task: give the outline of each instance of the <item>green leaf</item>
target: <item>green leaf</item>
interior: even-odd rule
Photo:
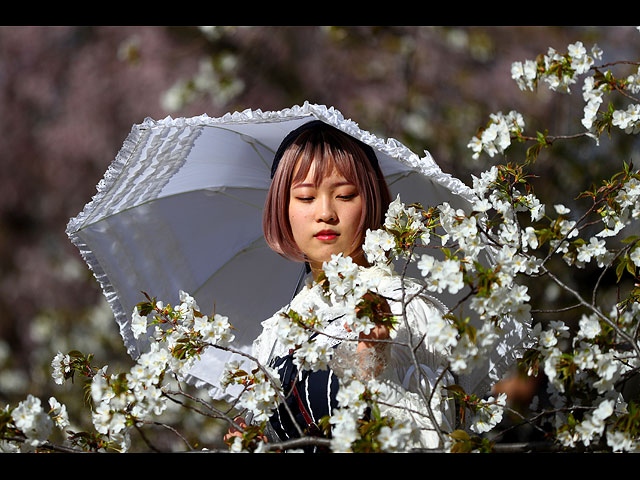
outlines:
[[[623,256],[625,257],[620,258],[619,262],[616,268],[617,283],[618,282],[619,283],[624,272],[627,267],[626,263],[627,264],[629,260],[628,256]]]
[[[540,152],[542,148],[542,144],[535,144],[527,149],[526,154],[526,161],[529,163],[535,163]]]
[[[445,389],[458,394],[462,396],[466,395],[466,393],[464,389],[459,385],[455,384],[443,387]]]
[[[470,436],[469,435],[466,431],[458,429],[450,433],[449,436],[453,439],[457,441],[466,441],[470,440]]]
[[[636,275],[636,268],[635,264],[631,261],[627,261],[626,264],[627,265],[626,268],[629,273],[633,276],[635,277]]]

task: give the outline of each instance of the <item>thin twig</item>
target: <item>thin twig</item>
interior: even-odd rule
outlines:
[[[143,421],[143,423],[162,427],[172,432],[180,438],[181,438],[189,450],[193,450],[193,448],[186,438],[178,431],[176,429],[169,425],[160,422],[154,421]]]
[[[579,303],[574,305],[566,307],[555,309],[539,309],[531,310],[530,313],[559,313],[571,310],[582,307],[582,304]]]
[[[582,296],[576,291],[564,283],[544,267],[543,267],[551,279],[561,287],[573,295],[578,300],[580,304],[584,306],[590,310],[610,326],[624,339],[629,343],[640,357],[640,348],[635,341],[614,322],[613,322],[606,316],[594,305],[590,304],[582,298]]]
[[[134,427],[146,445],[154,452],[159,453],[163,453],[163,452],[153,445],[144,433],[144,431],[139,427],[138,422],[134,422]],[[145,423],[153,423],[151,422],[142,422]]]
[[[40,450],[49,450],[58,452],[63,453],[89,453],[84,450],[68,447],[61,445],[54,444],[47,441],[42,443],[33,449]],[[0,436],[0,440],[11,442],[23,443],[26,442],[26,438],[14,437],[7,437],[3,435]]]

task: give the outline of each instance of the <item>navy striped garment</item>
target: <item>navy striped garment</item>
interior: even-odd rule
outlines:
[[[338,377],[330,369],[314,371],[304,370],[299,372],[293,361],[293,353],[282,357],[276,358],[272,365],[278,372],[289,411],[282,403],[270,418],[270,424],[278,438],[283,441],[300,437],[294,422],[294,420],[305,435],[318,435],[317,422],[323,417],[331,414],[338,405],[336,398],[339,387]],[[304,448],[304,452],[314,452],[318,449],[312,446]]]

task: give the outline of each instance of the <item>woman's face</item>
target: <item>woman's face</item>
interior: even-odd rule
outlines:
[[[358,228],[362,210],[362,198],[355,185],[349,182],[335,169],[317,185],[313,184],[313,175],[314,165],[312,165],[305,179],[301,182],[292,184],[290,191],[289,206],[289,219],[294,239],[299,249],[305,254],[312,269],[316,272],[322,268],[322,263],[331,259],[331,255],[340,253],[351,256],[356,263],[361,263],[362,252],[361,247],[362,233]],[[352,246],[356,237],[359,241],[354,251]]]

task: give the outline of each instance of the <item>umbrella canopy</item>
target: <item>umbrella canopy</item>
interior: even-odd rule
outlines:
[[[383,140],[364,130],[332,107],[306,104],[279,111],[246,110],[214,118],[206,116],[155,121],[150,118],[133,127],[121,150],[98,186],[98,192],[79,215],[69,221],[67,233],[95,275],[113,311],[129,354],[135,358],[147,348],[144,340],[134,338],[130,326],[132,309],[143,299],[141,290],[172,304],[178,304],[178,292],[182,290],[193,295],[204,313],[216,312],[227,316],[236,329],[234,347],[249,352],[253,341],[261,331],[260,323],[290,301],[300,274],[301,265],[284,259],[270,250],[264,241],[261,222],[263,205],[270,185],[270,169],[274,154],[286,134],[306,122],[319,119],[373,147],[393,196],[400,192],[403,202],[434,206],[446,201],[458,208],[469,208],[472,193],[461,181],[441,171],[428,153],[421,158],[396,140]],[[214,398],[228,398],[216,386],[223,366],[233,355],[213,348],[207,350],[191,372],[194,383],[211,385]]]

